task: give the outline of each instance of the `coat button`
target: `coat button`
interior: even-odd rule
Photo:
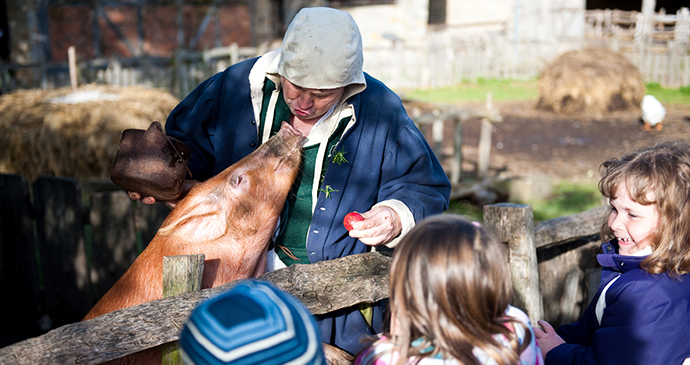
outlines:
[[[622,263],[621,261],[620,266],[623,267],[625,263],[623,261]]]
[[[251,123],[252,125],[256,125],[256,121],[254,120],[252,120]]]
[[[249,145],[252,147],[256,147],[256,144],[257,143],[253,142]]]

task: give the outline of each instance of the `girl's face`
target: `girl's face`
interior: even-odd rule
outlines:
[[[302,88],[293,84],[281,76],[281,83],[283,88],[285,101],[289,108],[292,114],[302,120],[312,120],[317,119],[323,115],[337,102],[338,102],[344,91],[344,87],[333,89],[312,89]]]
[[[619,246],[619,254],[624,255],[631,255],[639,251],[651,246],[654,233],[658,223],[658,213],[656,204],[643,205],[633,201],[630,197],[625,183],[621,183],[618,187],[615,195],[616,199],[610,200],[612,211],[608,219],[608,225],[617,239]],[[649,192],[647,198],[653,198],[653,193]],[[653,201],[656,199],[649,199]]]

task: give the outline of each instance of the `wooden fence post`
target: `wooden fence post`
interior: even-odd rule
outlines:
[[[1,249],[0,262],[0,311],[6,314],[0,329],[0,336],[18,336],[33,335],[38,332],[37,323],[40,316],[39,305],[39,275],[36,251],[29,185],[25,177],[20,175],[0,174],[0,220],[2,228],[0,232],[0,251]]]
[[[92,251],[89,271],[94,294],[96,300],[102,297],[133,263],[138,256],[137,247],[137,240],[134,221],[135,217],[134,208],[136,203],[131,200],[125,191],[119,191],[97,192],[90,195],[90,209],[89,214],[92,231]]]
[[[68,49],[68,63],[70,82],[72,89],[76,89],[78,86],[78,76],[77,74],[78,70],[76,66],[76,52],[75,48],[72,44]]]
[[[55,327],[81,320],[92,306],[93,301],[88,273],[84,234],[84,221],[80,186],[75,179],[43,176],[33,182],[35,218],[41,269],[43,273],[43,284],[46,302],[46,312],[53,318]]]
[[[509,244],[509,262],[512,282],[514,290],[514,304],[518,307],[525,310],[534,324],[543,317],[542,300],[539,285],[539,277],[534,236],[534,227],[532,206],[525,204],[499,203],[501,204],[486,205],[483,210],[485,226],[497,235],[500,240]]]
[[[163,258],[163,294],[164,298],[173,296],[188,292],[200,290],[203,273],[205,254],[197,254],[195,255],[189,255],[167,256]],[[183,364],[178,348],[178,341],[164,345],[162,349],[162,363],[165,365],[179,365]]]
[[[462,120],[459,116],[455,116],[453,119],[455,129],[454,130],[454,156],[451,167],[451,177],[450,179],[451,183],[456,185],[460,183],[462,166],[463,158],[462,154],[463,136],[463,125]]]
[[[492,93],[487,93],[486,115],[482,118],[481,123],[480,138],[478,148],[478,165],[477,169],[478,173],[478,177],[483,178],[487,176],[490,165],[490,154],[492,142],[492,137],[493,125],[489,115],[491,110],[493,109],[492,100]]]

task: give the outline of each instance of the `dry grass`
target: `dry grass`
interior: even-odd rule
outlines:
[[[582,50],[567,52],[559,57],[546,67],[538,82],[539,94],[538,108],[549,110],[560,113],[570,113],[587,112],[604,114],[604,113],[632,108],[638,108],[645,92],[645,87],[639,70],[625,57],[608,49],[600,48],[587,48]]]
[[[168,92],[140,87],[125,87],[86,85],[75,90],[64,88],[52,90],[22,90],[0,96],[0,172],[25,175],[29,182],[44,174],[77,178],[108,178],[123,130],[131,128],[146,129],[152,121],[159,120],[163,125],[167,116],[179,101]],[[72,103],[59,99],[73,98],[80,95],[95,99]]]

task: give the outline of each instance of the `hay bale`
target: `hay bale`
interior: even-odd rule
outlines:
[[[0,172],[25,175],[30,182],[44,174],[77,178],[109,178],[110,172],[123,130],[129,128],[146,129],[152,121],[159,120],[163,125],[167,116],[179,101],[168,92],[140,87],[125,87],[94,85],[85,85],[75,90],[68,88],[49,90],[21,90],[0,96],[0,147]]]
[[[546,67],[539,79],[538,84],[540,96],[537,108],[563,113],[590,112],[601,114],[613,111],[624,110],[631,108],[638,108],[645,93],[645,89],[639,69],[624,56],[605,48],[587,48],[580,50],[567,52],[559,57]]]

